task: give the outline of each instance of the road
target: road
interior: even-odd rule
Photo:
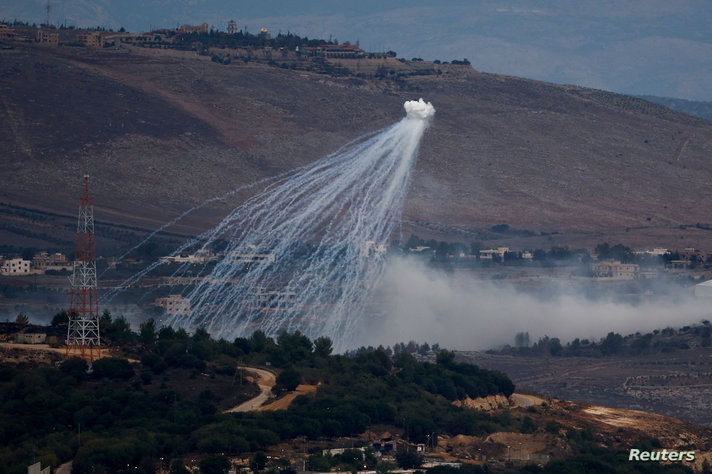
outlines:
[[[269,399],[272,389],[276,383],[276,378],[275,374],[267,370],[249,367],[240,367],[241,370],[244,369],[256,376],[256,382],[261,391],[259,395],[243,403],[225,411],[223,413],[244,412],[254,410],[261,406]]]

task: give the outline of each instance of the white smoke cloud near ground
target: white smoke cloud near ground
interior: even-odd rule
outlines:
[[[710,316],[709,306],[691,296],[647,303],[633,304],[605,299],[589,299],[572,288],[559,287],[547,298],[520,291],[507,283],[476,279],[474,275],[451,274],[435,269],[418,259],[405,257],[397,257],[389,260],[376,302],[384,317],[371,320],[363,337],[364,345],[387,345],[409,341],[437,343],[446,348],[461,350],[483,350],[513,343],[517,332],[529,332],[532,343],[546,335],[560,338],[564,343],[575,338],[598,340],[611,331],[624,335],[672,326],[677,327],[698,322]]]

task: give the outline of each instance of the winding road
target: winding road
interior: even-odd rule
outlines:
[[[260,389],[260,394],[255,397],[232,408],[224,411],[223,413],[244,412],[254,410],[260,407],[269,399],[272,389],[276,383],[276,377],[274,373],[264,369],[249,367],[239,367],[240,370],[246,370],[255,376],[257,384]]]

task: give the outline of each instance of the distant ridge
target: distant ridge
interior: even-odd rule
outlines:
[[[706,101],[694,101],[682,99],[651,96],[637,96],[643,99],[667,107],[673,110],[712,121],[712,102]]]

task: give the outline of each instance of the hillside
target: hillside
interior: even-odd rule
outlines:
[[[665,97],[649,96],[641,96],[640,98],[669,108],[686,114],[706,119],[707,120],[712,120],[712,102],[704,101],[695,101]]]
[[[436,363],[420,362],[402,350],[390,357],[386,351],[362,348],[351,356],[331,355],[331,342],[327,337],[311,341],[297,332],[270,339],[258,330],[249,338],[215,341],[203,329],[190,336],[184,331],[143,324],[138,334],[131,332],[122,317],[112,319],[110,315],[102,318],[105,345],[132,358],[104,357],[94,362],[90,373],[85,362],[74,357],[55,365],[60,356],[23,344],[4,344],[0,349],[0,403],[3,409],[0,458],[7,473],[25,472],[29,455],[52,467],[72,461],[74,472],[157,472],[159,466],[201,466],[201,472],[219,472],[203,468],[209,459],[219,458],[228,466],[253,467],[262,457],[268,471],[288,473],[300,468],[318,472],[367,470],[392,471],[397,467],[422,467],[431,473],[551,472],[606,472],[699,472],[710,462],[711,430],[695,424],[648,413],[582,404],[514,392],[513,383],[503,374],[456,362],[454,353],[443,350],[427,353]],[[227,413],[223,410],[256,395],[257,390],[243,367],[267,367],[277,378],[271,394],[285,402],[306,383],[315,388],[281,407]],[[695,451],[694,460],[655,466],[627,461],[629,449]],[[442,463],[460,463],[462,471],[450,471]],[[81,423],[81,434],[73,428]]]
[[[630,246],[705,246],[709,231],[681,226],[708,221],[712,204],[700,198],[712,193],[712,170],[707,159],[712,143],[712,124],[635,98],[598,91],[481,73],[466,66],[399,61],[395,59],[342,61],[354,73],[339,76],[279,67],[277,63],[233,61],[225,66],[197,53],[124,47],[120,49],[48,48],[18,44],[0,51],[0,141],[5,151],[1,167],[7,179],[0,194],[0,239],[7,244],[70,247],[83,170],[92,174],[91,190],[95,200],[99,251],[135,243],[142,230],[152,230],[200,202],[254,181],[309,162],[335,150],[353,138],[401,119],[403,100],[424,97],[438,109],[432,126],[425,136],[405,212],[403,233],[457,240],[478,240],[478,232],[499,223],[550,235],[522,239],[521,246],[594,244],[603,238]],[[179,234],[196,233],[214,222],[247,194],[242,192],[226,203],[219,202],[172,230]],[[385,77],[371,77],[377,65]]]

